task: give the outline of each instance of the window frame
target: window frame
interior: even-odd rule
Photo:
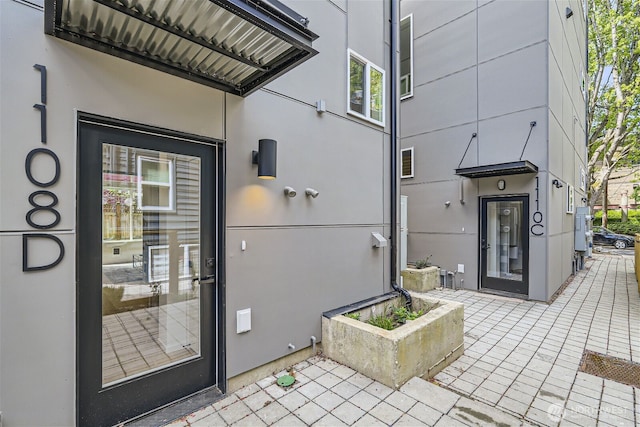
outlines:
[[[347,105],[347,113],[375,124],[384,127],[386,120],[386,89],[385,70],[349,48],[347,51],[347,95],[346,99]],[[352,58],[364,64],[364,81],[363,96],[364,114],[351,109],[351,68],[350,64]],[[371,117],[371,80],[370,75],[372,69],[382,74],[382,83],[381,87],[382,91],[382,107],[381,114],[382,120],[377,120]]]
[[[568,183],[567,188],[566,213],[569,214],[573,214],[575,210],[575,196],[574,187]]]
[[[414,51],[413,18],[413,14],[411,13],[400,20],[400,31],[401,33],[402,23],[407,19],[409,19],[409,60],[410,66],[408,92],[404,95],[402,95],[402,79],[406,76],[400,75],[400,101],[413,97],[414,93]],[[400,64],[402,60],[401,49],[401,42],[400,45]],[[401,73],[401,66],[398,66],[399,69]]]
[[[415,167],[414,146],[402,149],[401,148],[401,153],[400,160],[401,158],[400,173],[400,178],[402,179],[413,178],[415,177]],[[404,175],[403,172],[404,158],[403,156],[404,152],[410,152],[411,154],[411,171],[410,175]]]
[[[137,154],[136,157],[136,163],[138,207],[140,211],[151,212],[176,212],[176,207],[175,158],[160,159],[144,155]],[[162,188],[168,188],[168,193],[169,205],[163,206],[145,205],[143,199],[143,186]],[[168,165],[168,182],[160,181],[145,180],[142,171],[142,162],[147,162]]]

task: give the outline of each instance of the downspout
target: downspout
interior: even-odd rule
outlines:
[[[405,298],[407,308],[411,311],[412,299],[408,291],[397,285],[397,251],[398,229],[397,225],[398,171],[397,142],[398,134],[397,128],[399,107],[398,102],[398,61],[397,54],[398,50],[399,14],[399,0],[390,0],[391,13],[390,18],[390,58],[391,62],[390,67],[390,133],[390,203],[391,209],[390,216],[391,220],[390,247],[390,267],[391,287]]]

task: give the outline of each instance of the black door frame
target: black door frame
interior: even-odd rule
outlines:
[[[77,125],[77,184],[76,315],[76,412],[78,425],[112,425],[144,414],[199,391],[213,386],[222,393],[226,393],[225,304],[225,175],[225,146],[224,141],[78,112]],[[171,143],[181,143],[181,153],[185,147],[197,155],[205,151],[204,146],[213,150],[210,161],[201,169],[201,191],[214,185],[215,193],[209,209],[203,208],[201,222],[210,221],[214,224],[211,230],[218,236],[212,236],[209,244],[216,253],[216,285],[202,285],[201,290],[210,294],[200,301],[211,301],[212,307],[201,306],[202,322],[214,323],[209,337],[201,337],[203,355],[208,350],[212,364],[208,365],[203,357],[155,371],[111,386],[102,387],[101,316],[91,316],[89,306],[100,307],[101,292],[81,284],[91,282],[97,267],[101,271],[101,257],[88,258],[89,246],[95,244],[96,233],[101,242],[102,219],[101,211],[93,212],[101,203],[94,198],[103,196],[94,190],[102,185],[102,174],[90,173],[87,177],[84,171],[102,170],[102,140],[97,139],[102,131],[117,135],[122,145],[166,151]],[[137,404],[129,408],[118,403],[136,399]],[[107,418],[106,409],[119,413],[117,419]],[[193,374],[197,370],[209,373],[204,375]],[[188,365],[192,372],[185,376],[185,369]],[[90,336],[96,337],[100,344],[91,341]]]
[[[478,237],[479,259],[479,263],[478,290],[483,291],[505,293],[520,297],[529,295],[529,265],[530,261],[529,232],[529,194],[516,194],[504,196],[481,196],[479,199],[479,233]],[[487,275],[487,255],[486,240],[487,228],[486,211],[487,203],[498,201],[523,201],[523,211],[521,229],[523,251],[522,282],[517,282],[507,279],[491,278],[489,279]],[[524,292],[515,292],[499,288],[501,283],[508,290],[515,283],[521,283],[523,288]],[[499,286],[493,287],[485,285],[492,281]]]

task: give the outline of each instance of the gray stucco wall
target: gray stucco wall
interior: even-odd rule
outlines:
[[[45,36],[42,11],[11,1],[0,1],[0,168],[2,175],[0,182],[0,322],[0,407],[4,426],[71,425],[75,424],[75,315],[76,165],[75,114],[77,110],[219,138],[224,138],[223,113],[223,95],[217,91],[121,60]],[[64,242],[66,254],[61,264],[51,270],[22,273],[22,233],[38,231],[29,227],[24,218],[29,208],[28,195],[39,188],[30,183],[25,173],[25,158],[30,150],[41,147],[39,113],[31,107],[40,101],[40,75],[32,66],[37,63],[48,67],[48,141],[46,146],[60,158],[61,172],[59,182],[48,189],[58,196],[57,208],[62,220],[51,232]],[[39,242],[30,246],[30,260],[36,265],[51,262],[57,253],[56,245]],[[33,168],[43,182],[53,176],[52,162],[44,156]]]
[[[567,184],[571,184],[575,190],[575,206],[586,206],[586,189],[581,182],[581,173],[587,173],[585,109],[585,96],[582,91],[583,84],[586,80],[586,23],[584,19],[582,2],[576,0],[564,2],[551,2],[549,9],[549,52],[548,56],[549,76],[549,171],[550,179],[556,178]],[[548,295],[552,295],[571,273],[571,264],[568,255],[573,249],[574,215],[566,214],[566,185],[562,189],[553,191],[550,195],[550,213],[548,257],[550,268],[548,272]],[[566,7],[570,7],[574,13],[572,17],[566,19]],[[551,262],[561,258],[563,263]]]
[[[347,115],[347,47],[352,49],[388,71],[388,7],[382,0],[374,2],[319,1],[286,3],[311,20],[310,28],[321,37],[313,44],[320,54],[247,98],[243,99],[43,35],[43,11],[14,1],[0,1],[0,171],[0,379],[0,409],[4,426],[25,425],[73,425],[75,421],[75,342],[76,138],[76,110],[226,140],[226,178],[227,368],[228,378],[288,354],[290,342],[300,349],[309,346],[311,334],[320,339],[320,313],[389,290],[389,250],[372,248],[370,240],[373,230],[389,236],[389,137],[383,128]],[[22,273],[21,233],[33,231],[25,222],[29,194],[37,189],[25,177],[24,160],[28,152],[40,146],[39,113],[31,108],[40,98],[39,73],[32,68],[35,63],[48,66],[48,145],[60,159],[62,170],[59,182],[49,189],[57,194],[62,222],[50,232],[63,240],[67,254],[60,265],[44,272]],[[278,178],[271,182],[258,180],[250,156],[261,137],[278,140]],[[236,335],[236,310],[252,307],[252,331]],[[47,262],[46,247],[33,247],[32,260]],[[283,188],[289,184],[299,192],[294,199],[284,197]],[[305,187],[313,187],[321,193],[315,200],[304,196]],[[324,98],[328,112],[317,114],[314,102]],[[46,178],[52,171],[46,160],[38,168]],[[243,239],[248,249],[240,251]]]
[[[385,26],[386,9],[382,1],[341,3],[318,1],[314,2],[290,2],[290,6],[310,20],[312,29],[320,36],[314,44],[319,54],[257,93],[245,99],[227,96],[227,185],[227,313],[228,373],[230,377],[290,353],[289,342],[299,349],[309,346],[311,335],[321,339],[320,315],[324,311],[387,291],[389,287],[388,249],[371,248],[370,237],[374,230],[388,236],[389,207],[388,164],[389,138],[383,128],[347,115],[347,47],[388,71]],[[248,159],[259,138],[278,139],[278,178],[271,182],[257,180]],[[236,310],[252,308],[253,328],[249,333],[236,334]],[[295,198],[285,198],[283,186],[291,186],[299,192]],[[327,111],[320,115],[314,105],[318,99],[325,99]],[[321,194],[315,199],[304,196],[306,186],[318,190]],[[247,251],[240,250],[243,239],[247,245]]]
[[[584,23],[578,1],[570,3],[576,12],[572,21],[564,18],[564,3],[537,1],[437,1],[401,0],[401,16],[414,15],[414,96],[403,100],[401,106],[401,148],[414,147],[415,177],[402,180],[402,194],[408,196],[408,261],[432,255],[431,261],[452,272],[464,263],[466,273],[457,275],[457,286],[479,289],[479,197],[529,194],[530,200],[530,219],[537,206],[543,215],[544,236],[530,235],[530,299],[547,300],[570,274],[573,256],[573,215],[566,214],[566,188],[554,191],[550,183],[555,177],[578,188],[580,165],[585,169],[584,126],[573,131],[573,115],[584,115],[584,100],[571,97],[576,69],[584,59]],[[540,168],[537,175],[505,176],[506,190],[500,192],[496,187],[497,178],[466,179],[454,175],[455,168],[514,161],[519,160],[532,121],[536,122],[522,158],[532,162]],[[582,147],[568,143],[567,132],[582,136]],[[567,96],[557,95],[554,84],[566,85]],[[463,159],[463,154],[474,131],[478,133]],[[459,200],[460,185],[464,188],[464,205]],[[576,206],[580,205],[583,193],[576,192]],[[555,59],[557,49],[563,50],[559,64]],[[570,111],[569,119],[561,118],[564,110]],[[554,136],[564,134],[565,138],[559,142]]]

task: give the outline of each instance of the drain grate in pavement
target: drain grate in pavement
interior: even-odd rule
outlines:
[[[640,363],[637,363],[587,350],[585,350],[580,365],[579,371],[583,372],[603,378],[640,388]]]

